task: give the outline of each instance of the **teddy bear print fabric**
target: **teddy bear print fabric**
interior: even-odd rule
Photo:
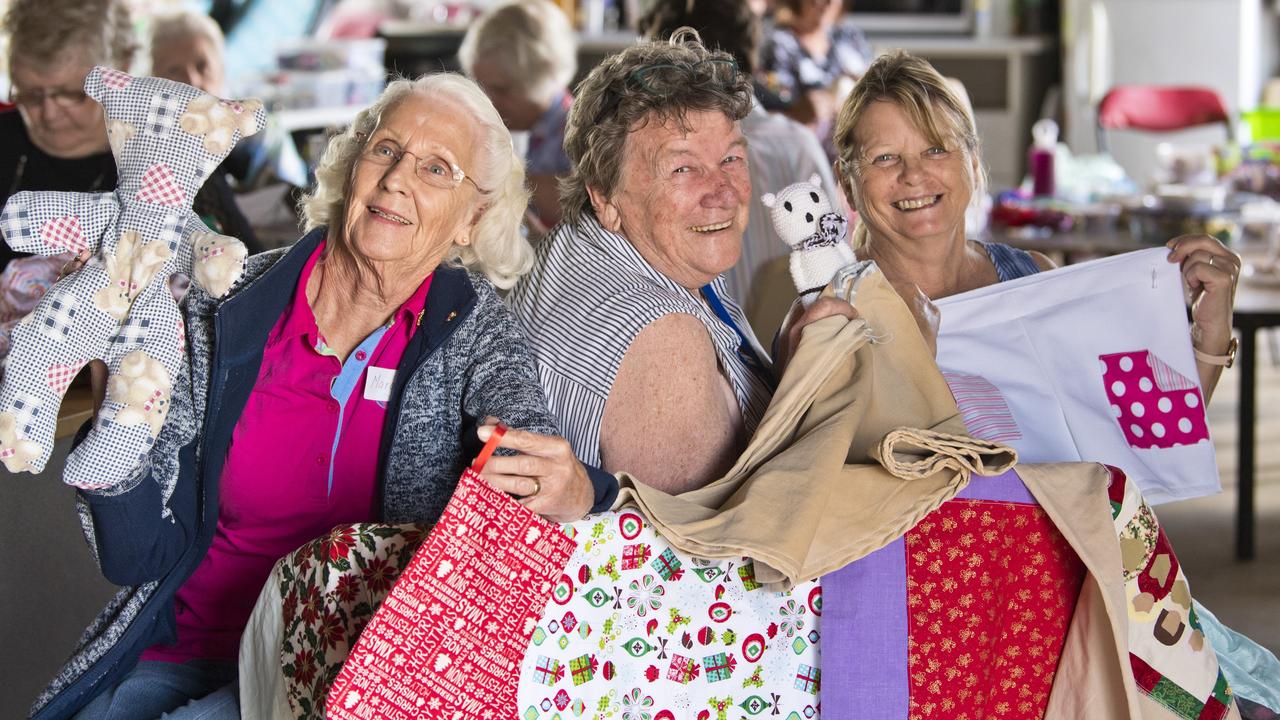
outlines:
[[[1188,720],[1219,720],[1227,716],[1232,703],[1232,692],[1196,615],[1187,579],[1164,531],[1137,489],[1120,469],[1109,468],[1112,477],[1108,489],[1113,521],[1120,545],[1128,620],[1129,660],[1138,689],[1179,717]]]
[[[105,108],[109,141],[118,166],[119,186],[111,193],[24,192],[13,195],[0,214],[0,230],[12,249],[47,256],[89,252],[91,257],[80,270],[56,283],[11,334],[12,347],[0,392],[0,459],[11,472],[40,472],[51,453],[59,404],[70,382],[89,360],[104,359],[109,369],[107,396],[91,432],[68,458],[63,481],[82,489],[113,489],[133,477],[150,448],[167,412],[173,379],[185,360],[182,318],[168,286],[172,275],[186,275],[214,296],[224,295],[241,275],[246,250],[238,240],[211,232],[190,209],[193,196],[238,140],[263,128],[266,115],[258,101],[223,101],[183,84],[155,78],[139,78],[98,66],[86,77],[85,92]]]

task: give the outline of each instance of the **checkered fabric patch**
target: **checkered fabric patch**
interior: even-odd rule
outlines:
[[[88,249],[88,244],[84,236],[79,219],[75,216],[62,216],[53,218],[43,224],[40,231],[45,244],[52,248],[76,254]]]
[[[176,214],[171,213],[165,216],[163,229],[161,230],[158,240],[167,244],[171,253],[177,253],[178,246],[182,239],[182,218]]]
[[[133,80],[132,76],[120,71],[110,68],[103,68],[100,72],[101,79],[105,85],[116,90],[122,90],[128,86]]]
[[[59,395],[63,395],[72,381],[87,362],[83,360],[71,365],[59,363],[51,365],[46,372],[46,379],[50,388]]]
[[[147,130],[152,134],[159,137],[164,137],[170,132],[177,120],[182,99],[170,93],[160,92],[152,96],[147,119]]]
[[[9,244],[16,249],[22,244],[26,244],[35,239],[35,232],[30,223],[30,214],[24,203],[7,203],[2,214],[0,214],[0,228]]]
[[[115,335],[111,337],[110,342],[114,344],[125,345],[141,345],[145,342],[151,322],[149,318],[140,318],[131,315],[124,321]]]
[[[21,429],[22,437],[29,437],[33,431],[36,419],[40,414],[41,403],[36,396],[25,392],[19,394],[15,399],[9,409],[15,418],[17,427]]]
[[[70,334],[71,328],[77,312],[77,307],[79,300],[74,294],[55,289],[48,294],[49,301],[44,314],[34,320],[38,323],[38,329],[41,334],[59,343],[64,342]]]
[[[175,179],[173,171],[168,165],[161,163],[148,168],[142,178],[141,187],[136,196],[137,200],[160,205],[171,206],[178,206],[186,204],[185,194]]]

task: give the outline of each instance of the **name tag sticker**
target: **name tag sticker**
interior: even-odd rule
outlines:
[[[396,369],[391,368],[369,367],[367,371],[364,393],[364,399],[385,403],[389,401]]]

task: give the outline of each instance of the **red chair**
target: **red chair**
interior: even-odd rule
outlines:
[[[1226,129],[1228,140],[1233,136],[1227,108],[1218,93],[1210,88],[1139,85],[1123,85],[1112,88],[1103,98],[1098,107],[1097,118],[1097,135],[1099,151],[1108,152],[1108,145],[1105,131],[1111,129],[1129,129],[1160,132],[1165,132],[1221,122]]]

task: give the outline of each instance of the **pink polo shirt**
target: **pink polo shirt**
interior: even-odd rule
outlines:
[[[385,393],[376,392],[377,380],[391,381],[389,375],[398,365],[419,322],[431,281],[429,275],[386,325],[367,337],[342,364],[325,343],[306,297],[306,284],[326,245],[323,241],[304,266],[292,301],[268,336],[259,376],[235,428],[220,483],[219,516],[212,545],[198,568],[175,595],[178,642],[171,646],[155,645],[141,659],[181,662],[193,659],[236,659],[240,637],[257,598],[276,561],[308,541],[328,533],[335,525],[374,521],[380,446],[386,415]]]

